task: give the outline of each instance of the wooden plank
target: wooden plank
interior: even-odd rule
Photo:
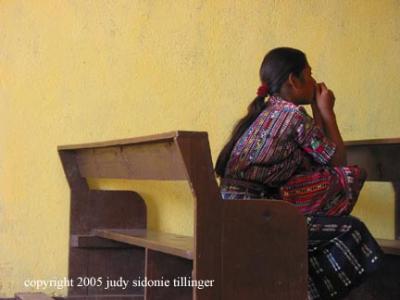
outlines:
[[[92,284],[88,286],[88,295],[129,295],[133,294],[138,295],[144,295],[144,288],[139,286],[135,286],[131,284],[132,280],[139,278],[144,278],[145,266],[145,249],[137,247],[127,249],[101,249],[91,250],[91,253],[89,257],[88,270],[89,278],[101,278],[102,282],[98,284]],[[125,285],[119,285],[117,281],[125,281]]]
[[[113,178],[136,179],[171,180],[183,180],[187,179],[183,162],[178,153],[178,149],[172,140],[167,142],[156,142],[149,144],[131,145],[127,145],[123,147],[111,146],[102,148],[86,149],[77,150],[77,160],[81,176],[88,178]]]
[[[400,240],[400,178],[393,182],[392,181],[393,190],[394,188],[395,198],[395,216],[394,214],[395,222],[395,238],[396,240]]]
[[[15,296],[16,300],[55,300],[43,293],[39,292],[37,293],[16,293]]]
[[[76,248],[131,248],[135,246],[131,245],[124,243],[118,242],[103,238],[95,236],[85,235],[71,235],[70,240],[70,246]]]
[[[85,178],[81,177],[80,175],[78,166],[76,162],[76,156],[74,152],[59,152],[60,159],[61,159],[65,175],[69,184],[71,190],[70,211],[70,234],[80,234],[89,233],[90,227],[88,214],[90,213],[89,200],[89,188]],[[87,276],[88,252],[86,249],[81,249],[70,247],[68,255],[68,278],[75,278]],[[87,294],[87,287],[83,286],[68,286],[68,295],[83,295]]]
[[[226,200],[224,204],[222,248],[223,255],[222,299],[245,300],[249,299],[256,300],[270,299],[279,300],[295,300],[307,298],[307,280],[308,276],[307,247],[307,231],[304,216],[291,204],[275,200],[236,200],[232,201]]]
[[[161,286],[145,287],[145,299],[148,300],[168,299],[179,300],[192,300],[192,286],[180,286],[191,280],[192,272],[192,261],[179,257],[173,256],[156,251],[146,249],[146,276],[148,280],[164,284],[169,283],[169,286]]]
[[[87,295],[89,296],[83,295],[74,296],[60,297],[54,297],[55,300],[144,300],[144,296],[142,295],[126,294],[128,295]]]
[[[154,250],[188,259],[193,259],[193,237],[173,234],[141,229],[135,229],[131,230],[127,229],[96,229],[92,231],[94,235],[113,240]]]
[[[356,164],[366,169],[368,176],[367,180],[372,181],[397,181],[400,177],[400,160],[398,159],[400,151],[400,144],[391,143],[381,144],[353,144],[353,145],[346,143],[347,156],[349,165]]]
[[[82,218],[89,223],[90,229],[97,228],[109,228],[144,229],[146,226],[146,206],[144,200],[138,193],[131,191],[120,191],[90,190],[87,210],[80,213],[80,215],[76,215],[75,218],[76,222],[82,222]],[[86,234],[91,232],[77,232],[77,234]]]
[[[400,255],[400,240],[379,239],[378,239],[377,240],[378,243],[386,254],[396,255]]]
[[[221,264],[223,256],[221,250],[221,236],[222,224],[221,220],[222,212],[222,200],[213,169],[211,153],[207,136],[195,138],[183,137],[178,137],[176,141],[178,145],[187,170],[189,181],[195,201],[194,222],[194,238],[195,256],[193,262],[193,279],[200,280],[214,280],[213,288],[193,289],[193,300],[208,300],[221,299]]]
[[[373,145],[392,144],[400,144],[400,138],[387,138],[383,139],[378,139],[360,140],[346,141],[345,144],[347,146],[351,146],[360,145],[364,146],[369,145]]]
[[[88,271],[88,267],[90,252],[90,250],[82,248],[77,248],[69,247],[68,270],[68,277],[74,280],[79,277],[86,278],[84,277],[89,277]],[[87,295],[88,289],[85,285],[80,286],[76,285],[72,285],[68,287],[68,296],[77,295]]]
[[[74,150],[79,149],[98,148],[112,146],[122,146],[132,144],[137,144],[157,142],[165,142],[172,141],[178,136],[184,136],[188,137],[193,136],[203,136],[208,134],[205,132],[178,131],[171,131],[173,132],[168,132],[160,134],[151,135],[139,137],[123,139],[119,139],[115,140],[98,142],[67,145],[62,145],[58,146],[57,150]]]

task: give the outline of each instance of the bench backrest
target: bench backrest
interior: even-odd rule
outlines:
[[[345,143],[347,151],[348,161],[351,164],[356,164],[365,168],[368,174],[367,181],[384,181],[391,182],[400,180],[400,139],[376,139],[374,140],[350,141]]]

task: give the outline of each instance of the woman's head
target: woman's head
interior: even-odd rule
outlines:
[[[260,79],[262,83],[268,86],[268,94],[281,96],[287,100],[297,100],[301,102],[304,100],[308,101],[312,100],[315,86],[315,81],[311,76],[311,69],[307,61],[306,55],[301,51],[296,49],[285,47],[276,48],[268,52],[264,58],[260,68]],[[310,99],[300,99],[302,98],[312,98]]]

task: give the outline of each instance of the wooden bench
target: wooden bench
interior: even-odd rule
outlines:
[[[391,139],[377,139],[371,140],[349,141],[345,143],[347,151],[348,161],[349,164],[356,164],[366,169],[368,176],[367,181],[391,182],[395,192],[395,238],[391,240],[387,239],[378,239],[378,242],[387,254],[400,255],[400,171],[400,138],[393,138]]]
[[[79,145],[59,146],[58,150],[71,192],[69,266],[69,277],[76,283],[79,277],[96,280],[103,278],[103,284],[84,286],[71,286],[68,292],[69,297],[93,299],[101,295],[114,299],[130,297],[134,299],[160,299],[173,300],[177,299],[218,300],[252,299],[297,300],[306,298],[307,288],[307,233],[304,219],[294,206],[280,201],[264,200],[222,201],[214,173],[207,133],[178,131],[152,136]],[[184,236],[171,233],[146,230],[146,205],[142,197],[133,191],[90,190],[86,178],[119,178],[145,180],[185,180],[189,183],[194,200],[194,236]],[[138,278],[150,280],[172,280],[178,277],[195,280],[213,280],[212,286],[201,289],[196,287],[135,287],[130,285],[124,290],[117,288],[105,290],[104,281],[107,277],[115,279],[137,280]]]

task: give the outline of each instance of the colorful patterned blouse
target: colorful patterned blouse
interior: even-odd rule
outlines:
[[[270,97],[265,108],[236,144],[233,150],[225,172],[225,178],[230,178],[249,181],[272,187],[278,186],[289,179],[306,161],[311,159],[315,163],[322,165],[326,165],[333,155],[335,151],[335,147],[334,143],[327,139],[321,129],[315,125],[313,119],[308,115],[303,107],[294,104],[278,97]]]

